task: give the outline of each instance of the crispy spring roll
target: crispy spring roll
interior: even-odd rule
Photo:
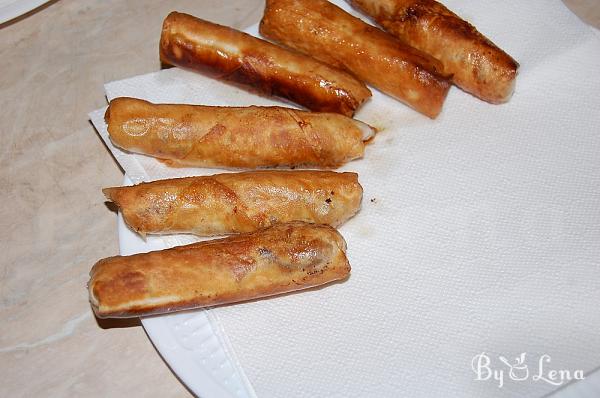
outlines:
[[[308,288],[346,278],[351,270],[345,254],[346,244],[342,236],[330,226],[294,222],[286,224],[277,224],[269,228],[217,240],[206,241],[164,250],[129,256],[117,256],[104,259],[96,263],[91,271],[88,286],[91,304],[98,317],[130,317],[163,313],[250,300]]]
[[[126,150],[163,159],[170,166],[246,168],[288,166],[292,167],[307,166],[331,168],[363,156],[365,143],[374,134],[374,130],[366,124],[336,113],[315,113],[280,107],[219,107],[173,104],[153,104],[142,100],[130,98],[116,98],[111,101],[105,115],[111,141],[117,146]]]
[[[230,28],[205,21],[186,14],[171,12],[164,21],[160,42],[160,58],[163,63],[184,67],[210,73],[224,79],[250,85],[265,93],[287,98],[314,111],[340,113],[351,117],[358,107],[372,95],[369,89],[361,82],[349,74],[324,64],[312,58],[279,47],[268,42]]]
[[[364,22],[325,0],[267,0],[265,12],[260,25],[260,34],[335,66],[346,69],[368,83],[430,117],[435,118],[440,112],[450,85],[447,77],[441,74],[443,67],[437,60],[401,42],[390,35]]]
[[[280,222],[301,221],[338,226],[351,217],[359,210],[362,196],[362,188],[355,173],[339,173],[328,171],[256,171],[252,172],[218,174],[207,176],[161,180],[137,185],[103,189],[104,194],[119,207],[127,224],[140,235],[151,234],[188,233],[207,236],[253,231]]]
[[[515,60],[489,40],[474,27],[449,10],[439,2],[432,0],[348,0],[356,7],[372,17],[389,32],[414,47],[442,61],[445,73],[452,74],[454,83],[466,91],[486,101],[493,103],[501,103],[509,100],[514,90],[517,72],[519,65]]]

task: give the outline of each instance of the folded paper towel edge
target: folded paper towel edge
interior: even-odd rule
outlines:
[[[108,133],[107,126],[104,119],[104,115],[108,106],[89,112],[88,116],[97,133],[119,165],[125,172],[132,181],[132,182],[136,184],[149,179],[149,175],[137,160],[133,154],[127,153],[114,146],[111,141]]]

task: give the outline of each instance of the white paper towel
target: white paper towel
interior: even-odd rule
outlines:
[[[358,172],[365,192],[361,213],[340,229],[347,241],[352,274],[348,281],[308,292],[213,309],[259,397],[468,396],[541,396],[558,387],[532,377],[543,354],[552,356],[545,369],[591,370],[600,365],[600,195],[600,40],[557,0],[487,2],[447,0],[445,4],[474,24],[521,63],[516,92],[509,104],[492,106],[453,88],[439,118],[432,121],[378,92],[356,117],[383,129],[361,159],[342,168]],[[126,95],[161,102],[219,105],[281,104],[274,100],[250,94],[238,88],[190,72],[172,69],[107,84],[107,98]],[[108,143],[110,149],[134,181],[217,172],[204,169],[168,169],[152,158],[120,153]],[[471,366],[474,355],[484,352],[491,358],[491,368],[506,371],[502,388],[493,380],[477,381]],[[531,374],[526,381],[513,381],[497,357],[513,359],[524,351]],[[105,134],[101,112],[90,114],[100,134]]]

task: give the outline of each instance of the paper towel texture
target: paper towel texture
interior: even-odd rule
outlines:
[[[440,117],[431,121],[379,92],[355,116],[383,130],[366,150],[365,159],[349,163],[340,170],[357,171],[365,193],[361,212],[340,229],[347,241],[352,274],[347,282],[312,291],[213,309],[259,397],[383,397],[482,396],[493,397],[542,396],[558,387],[540,380],[513,381],[498,357],[514,358],[526,351],[530,372],[537,372],[540,355],[551,355],[547,369],[593,370],[600,362],[600,181],[600,40],[557,0],[487,2],[448,0],[444,4],[471,22],[522,64],[514,97],[507,105],[489,105],[453,87]],[[248,93],[237,87],[177,68],[106,84],[107,97],[132,96],[156,102],[191,103],[214,105],[274,105],[282,102]],[[109,148],[134,182],[192,174],[211,174],[221,170],[167,168],[154,159],[120,152],[109,144]],[[495,380],[477,381],[470,365],[474,355],[487,352],[494,368],[506,371],[503,388]],[[90,114],[100,134],[106,136],[100,112]]]

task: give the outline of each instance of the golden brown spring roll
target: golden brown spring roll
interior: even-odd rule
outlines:
[[[348,70],[361,79],[403,102],[418,111],[432,118],[436,117],[441,110],[450,85],[446,77],[441,74],[443,67],[439,62],[428,55],[400,42],[392,36],[364,22],[325,0],[267,0],[265,12],[260,25],[261,34],[330,64]]]
[[[355,173],[339,173],[328,171],[254,171],[250,172],[218,174],[210,176],[193,177],[163,180],[131,186],[103,189],[104,194],[119,207],[127,224],[135,231],[141,234],[189,233],[204,236],[249,232],[281,222],[301,221],[338,226],[354,215],[359,210],[362,196],[362,188]]]
[[[160,59],[165,63],[207,72],[221,78],[250,85],[265,93],[287,98],[314,111],[340,113],[351,117],[357,108],[372,95],[365,85],[354,77],[347,73],[324,64],[312,58],[279,47],[268,42],[230,28],[205,21],[186,14],[171,12],[164,21],[160,43]]]
[[[351,270],[345,254],[346,244],[342,236],[330,226],[294,222],[285,224],[277,224],[269,228],[217,240],[206,241],[159,251],[129,256],[117,256],[104,259],[96,263],[91,271],[88,286],[92,307],[98,317],[129,317],[162,313],[243,301],[304,289],[346,278]]]
[[[454,83],[466,91],[486,101],[493,103],[501,103],[509,100],[514,90],[519,63],[499,48],[471,25],[449,10],[439,2],[432,0],[349,0],[353,5],[372,17],[389,32],[412,46],[442,61],[445,73],[452,74]]]
[[[374,134],[374,130],[366,124],[339,114],[329,113],[315,113],[280,107],[219,107],[173,104],[153,104],[142,100],[130,98],[116,98],[111,101],[105,115],[111,141],[117,146],[126,150],[163,159],[171,166],[246,168],[286,166],[308,166],[331,168],[363,156],[365,143]]]

